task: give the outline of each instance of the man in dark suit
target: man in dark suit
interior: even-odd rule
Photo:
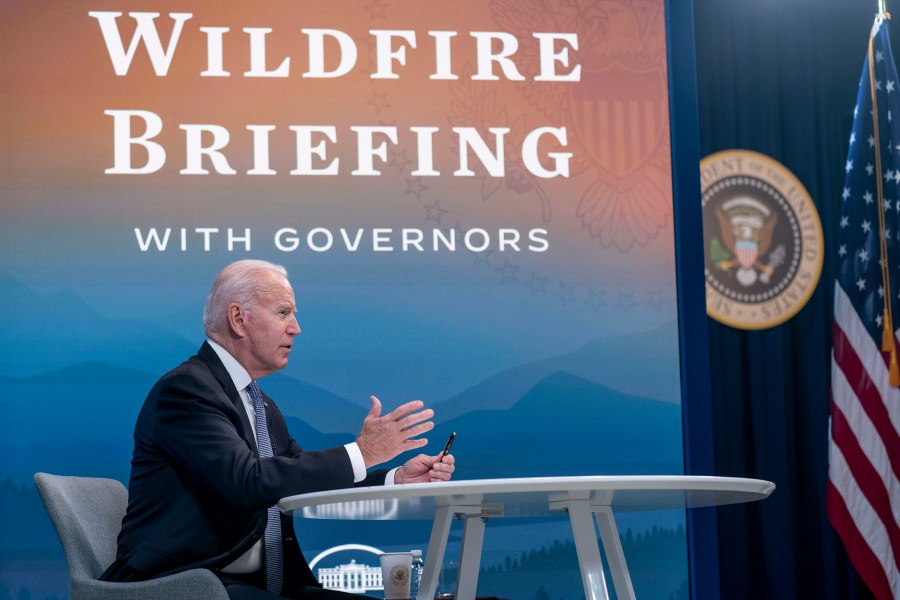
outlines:
[[[301,553],[294,534],[292,519],[280,514],[274,506],[282,496],[355,486],[449,480],[454,469],[454,457],[418,455],[394,470],[366,470],[428,443],[419,436],[433,428],[432,411],[416,400],[382,416],[380,401],[375,396],[355,443],[322,451],[304,451],[289,435],[283,417],[274,402],[260,391],[255,381],[286,366],[295,337],[300,333],[293,292],[283,267],[261,261],[245,260],[228,265],[220,272],[207,299],[203,317],[208,339],[194,356],[162,377],[151,390],[136,421],[128,506],[119,536],[117,558],[101,578],[113,581],[143,580],[198,567],[209,568],[222,579],[231,598],[359,598],[321,589]]]

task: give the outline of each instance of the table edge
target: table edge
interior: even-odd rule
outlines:
[[[291,513],[301,508],[325,504],[376,499],[422,497],[450,497],[460,495],[511,492],[524,492],[631,491],[702,491],[743,493],[752,496],[742,502],[765,499],[775,490],[775,484],[766,480],[730,477],[677,475],[632,475],[628,476],[590,476],[489,479],[363,487],[350,488],[302,494],[282,498],[277,505],[282,512]]]

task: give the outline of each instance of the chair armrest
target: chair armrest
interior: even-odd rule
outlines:
[[[228,600],[228,596],[222,583],[211,571],[204,569],[194,569],[183,572],[146,581],[125,583],[94,580],[78,580],[72,582],[71,600],[196,600],[201,598],[205,600]]]

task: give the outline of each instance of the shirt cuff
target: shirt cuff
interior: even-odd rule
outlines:
[[[357,444],[354,442],[345,445],[353,470],[355,484],[366,478],[366,471],[365,462]]]
[[[395,481],[394,477],[399,467],[391,469],[387,474],[385,478],[384,485],[394,485]]]
[[[348,453],[354,473],[354,484],[364,480],[367,474],[364,460],[357,444],[354,442],[344,446]],[[395,474],[398,468],[392,468],[386,475],[384,485],[395,485]]]

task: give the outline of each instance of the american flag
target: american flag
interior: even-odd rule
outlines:
[[[890,381],[891,353],[884,351],[897,339],[894,327],[900,320],[900,154],[900,84],[893,59],[885,17],[879,13],[872,30],[870,47],[863,67],[846,164],[838,247],[838,273],[835,285],[829,461],[829,476],[826,503],[828,517],[841,539],[856,570],[878,600],[900,599],[900,389]],[[894,310],[885,310],[885,293]]]

